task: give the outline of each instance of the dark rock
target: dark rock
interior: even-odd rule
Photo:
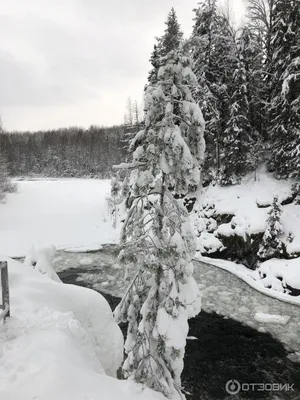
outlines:
[[[191,197],[193,198],[185,198],[184,200],[184,204],[188,212],[191,213],[193,210],[194,205],[196,201],[196,197]]]
[[[217,222],[218,225],[230,223],[231,221],[234,216],[234,214],[215,214],[214,218]]]
[[[246,234],[246,241],[242,236],[236,235],[229,236],[219,235],[217,237],[222,243],[225,249],[217,253],[209,254],[210,257],[215,258],[230,259],[237,262],[241,263],[251,269],[255,269],[257,264],[258,259],[257,254],[261,241],[262,241],[263,233],[258,233],[250,236]]]
[[[285,288],[288,290],[289,294],[289,295],[294,296],[300,296],[300,289],[297,289],[290,286],[286,284],[285,283]]]
[[[295,193],[293,193],[288,197],[281,202],[281,204],[282,206],[287,205],[293,203],[297,195],[297,193],[293,192]]]
[[[258,208],[267,208],[271,206],[271,204],[262,204],[256,203]]]

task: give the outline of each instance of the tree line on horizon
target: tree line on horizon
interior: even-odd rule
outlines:
[[[10,174],[17,177],[28,176],[65,177],[110,178],[112,165],[117,164],[123,159],[126,154],[126,144],[124,141],[125,130],[123,126],[104,127],[92,126],[87,129],[77,127],[63,128],[55,130],[51,130],[34,132],[3,132],[0,135],[0,147],[4,152]]]
[[[219,9],[216,0],[201,0],[194,12],[194,23],[192,37],[195,41],[191,54],[198,85],[193,91],[193,95],[202,110],[206,122],[205,137],[207,147],[203,173],[205,182],[217,182],[223,185],[238,183],[243,175],[255,169],[267,157],[268,170],[277,178],[300,177],[300,141],[299,137],[300,113],[300,80],[299,76],[300,36],[299,0],[248,0],[247,18],[245,23],[236,30],[232,24],[229,16]],[[24,133],[2,131],[0,138],[1,157],[6,159],[9,173],[13,176],[44,175],[57,177],[64,176],[106,178],[110,176],[112,164],[117,164],[125,157],[129,131],[135,132],[143,126],[143,117],[137,103],[129,100],[123,125],[109,128],[95,127],[84,129],[73,127],[42,132]],[[162,56],[166,55],[171,46],[163,37],[157,39],[150,60],[152,66],[147,82],[155,81]],[[166,23],[172,26],[172,41],[178,47],[184,38],[175,11],[172,10]]]

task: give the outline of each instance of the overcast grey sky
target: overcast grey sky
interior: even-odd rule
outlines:
[[[41,0],[2,0],[0,5],[0,111],[5,129],[29,130],[53,128],[64,126],[79,125],[87,128],[90,124],[109,125],[122,123],[127,97],[141,101],[144,86],[150,66],[149,59],[154,43],[154,37],[163,34],[164,22],[171,7],[175,7],[179,21],[186,36],[190,35],[192,28],[193,8],[197,7],[197,0]],[[243,0],[231,0],[232,7],[239,18],[243,11]]]

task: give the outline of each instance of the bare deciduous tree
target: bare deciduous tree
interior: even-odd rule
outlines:
[[[271,55],[271,33],[273,21],[273,17],[272,17],[274,6],[276,0],[248,0],[247,8],[248,12],[248,18],[250,23],[250,27],[259,37],[262,43],[266,53],[266,62],[269,62]]]

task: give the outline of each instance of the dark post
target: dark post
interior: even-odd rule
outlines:
[[[8,273],[7,262],[0,262],[1,279],[2,293],[2,307],[3,311],[2,315],[0,314],[4,319],[4,322],[6,318],[10,317],[10,309],[9,290]]]

